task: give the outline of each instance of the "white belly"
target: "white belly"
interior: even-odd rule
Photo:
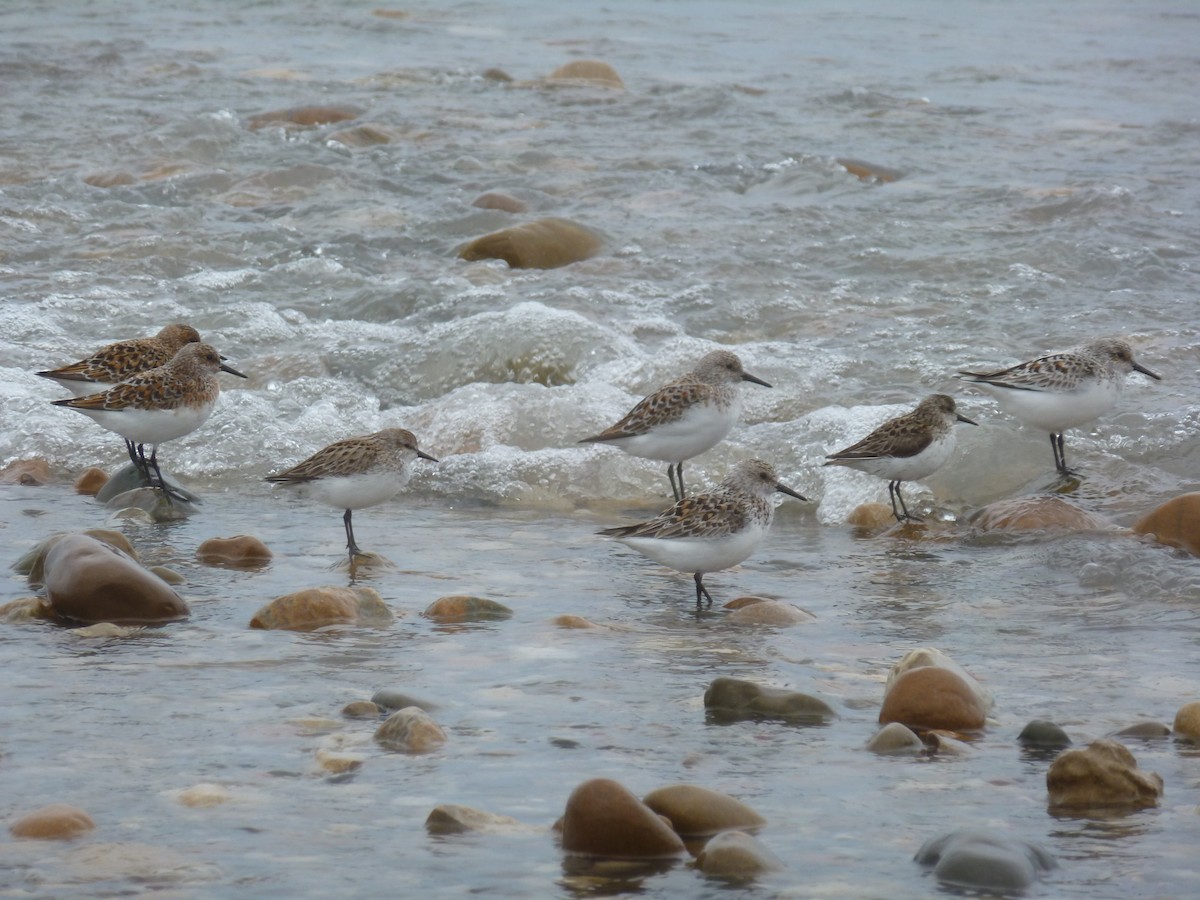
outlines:
[[[925,478],[941,467],[950,457],[956,446],[956,434],[950,430],[943,437],[934,441],[920,453],[909,457],[882,457],[873,459],[851,460],[842,463],[872,475],[892,481],[913,481]]]
[[[647,433],[615,440],[610,442],[631,455],[641,458],[678,463],[696,456],[710,449],[726,437],[732,428],[739,413],[739,404],[734,402],[722,410],[714,404],[702,404],[694,406],[677,420],[656,426]]]
[[[1112,408],[1120,397],[1122,384],[1119,378],[1092,382],[1076,391],[1064,392],[1017,390],[993,387],[985,383],[979,385],[992,393],[1006,411],[1027,425],[1052,433],[1057,433],[1092,421]]]
[[[314,481],[290,486],[305,496],[339,509],[359,509],[383,503],[396,495],[405,485],[409,479],[409,472],[390,471],[343,477],[324,477]]]
[[[155,445],[181,437],[194,431],[207,420],[216,403],[183,406],[168,410],[129,409],[121,410],[77,410],[89,416],[103,428],[118,434],[135,443]]]
[[[765,535],[766,529],[755,524],[736,534],[708,539],[686,538],[670,539],[639,537],[617,538],[623,543],[658,563],[680,571],[693,574],[717,571],[736,565],[751,555]]]

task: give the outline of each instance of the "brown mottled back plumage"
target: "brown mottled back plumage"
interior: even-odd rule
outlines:
[[[62,382],[80,382],[78,388],[68,384],[73,390],[87,390],[89,383],[101,385],[114,385],[126,380],[133,375],[168,363],[185,344],[200,342],[201,337],[193,327],[178,322],[164,327],[153,337],[130,339],[109,344],[82,360],[56,369],[37,372],[39,376]]]
[[[430,461],[434,459],[418,449],[415,436],[407,429],[389,428],[372,434],[344,439],[329,445],[287,470],[267,477],[267,481],[275,483],[302,483],[328,477],[347,477],[362,474],[378,467],[386,468],[390,458],[395,457],[403,463],[410,453]]]
[[[53,404],[83,411],[171,410],[186,406],[213,404],[219,393],[218,371],[223,370],[240,375],[222,364],[220,355],[212,345],[204,343],[187,343],[165,364],[133,375],[124,381],[104,391],[86,396],[53,401]]]

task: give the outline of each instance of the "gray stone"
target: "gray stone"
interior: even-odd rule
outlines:
[[[989,829],[961,829],[927,841],[918,851],[914,859],[921,865],[933,865],[935,877],[941,882],[956,886],[994,891],[1022,890],[1032,885],[1042,872],[1058,865],[1052,855],[1036,844],[1018,840]]]
[[[780,718],[800,723],[819,724],[838,717],[836,712],[822,700],[799,692],[759,685],[752,682],[726,677],[714,679],[706,691],[704,697],[705,708],[716,718],[731,721],[750,718]]]

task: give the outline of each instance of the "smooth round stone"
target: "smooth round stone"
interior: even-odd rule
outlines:
[[[714,680],[705,692],[704,703],[709,713],[729,719],[765,717],[780,718],[799,722],[820,723],[837,717],[837,713],[822,700],[805,694],[772,687],[762,686],[752,682],[726,677],[721,677]]]
[[[926,749],[924,743],[918,735],[906,726],[898,722],[891,722],[876,732],[867,743],[866,748],[872,752],[882,755],[913,755],[923,753]]]
[[[488,259],[503,259],[512,268],[552,269],[590,258],[600,251],[602,243],[597,235],[582,225],[565,219],[552,217],[538,220],[487,234],[473,240],[461,247],[457,253],[460,258],[469,261]]]
[[[40,621],[52,615],[42,598],[31,597],[29,598],[22,598],[0,605],[0,623],[9,624],[23,624],[35,621]]]
[[[362,700],[357,700],[349,703],[344,706],[341,711],[342,716],[348,718],[377,718],[382,712],[381,707],[372,701]],[[406,706],[411,704],[403,704]]]
[[[1162,739],[1170,736],[1171,728],[1164,723],[1152,721],[1142,721],[1125,727],[1116,732],[1116,736],[1149,739]]]
[[[451,595],[437,599],[424,610],[423,615],[442,624],[452,624],[504,620],[512,617],[513,611],[502,604],[486,598],[464,595]]]
[[[144,633],[145,629],[141,626],[120,626],[110,622],[101,622],[78,628],[70,629],[70,633],[81,638],[116,639],[136,636]]]
[[[851,174],[863,181],[872,181],[884,183],[890,183],[903,177],[902,172],[898,170],[857,159],[849,158],[836,158],[836,163],[844,168]]]
[[[599,628],[599,626],[583,617],[575,615],[566,614],[555,617],[551,622],[558,628],[582,630]]]
[[[388,126],[370,123],[363,123],[349,128],[340,130],[328,136],[326,140],[330,142],[336,142],[353,149],[390,144],[397,140],[402,135],[399,131]]]
[[[333,775],[341,775],[359,770],[366,758],[360,755],[340,753],[319,749],[315,755],[319,767],[324,771]]]
[[[359,587],[321,587],[307,589],[277,598],[258,610],[249,623],[251,628],[277,630],[310,631],[334,625],[386,625],[393,619],[378,593],[371,588]]]
[[[1044,530],[1065,531],[1100,531],[1113,529],[1113,524],[1106,519],[1082,509],[1062,497],[1054,496],[1031,496],[998,501],[981,508],[969,520],[976,529],[983,531],[1019,532]]]
[[[84,469],[77,477],[73,486],[76,493],[81,495],[94,496],[100,491],[109,480],[109,475],[102,469],[94,466]]]
[[[570,853],[621,859],[660,858],[677,856],[686,852],[682,840],[658,815],[618,782],[608,779],[592,779],[581,784],[570,794],[561,823],[561,840],[563,849]]]
[[[885,529],[895,524],[895,517],[889,505],[877,502],[868,502],[855,507],[847,516],[847,524],[862,529],[872,531]]]
[[[1132,527],[1134,534],[1149,535],[1165,545],[1185,550],[1194,555],[1200,555],[1200,492],[1193,492],[1168,500],[1140,518]]]
[[[90,174],[84,177],[83,182],[91,186],[101,188],[109,188],[134,184],[136,180],[133,174],[125,171],[105,171]]]
[[[726,603],[724,608],[731,610],[726,620],[732,624],[751,625],[787,626],[815,621],[816,617],[792,604],[770,599],[755,597],[742,597]]]
[[[399,690],[385,688],[377,691],[371,696],[371,702],[384,710],[392,711],[409,707],[415,707],[430,712],[437,708],[435,704],[412,696]]]
[[[1018,737],[1018,741],[1025,747],[1029,749],[1048,750],[1060,750],[1069,747],[1072,742],[1065,730],[1056,724],[1045,720],[1033,720],[1026,725]]]
[[[51,479],[49,464],[44,458],[38,457],[24,460],[14,460],[0,470],[0,483],[34,486],[47,484]]]
[[[180,792],[176,795],[177,801],[183,805],[194,808],[212,808],[223,804],[232,798],[228,789],[220,785],[212,783],[201,783]]]
[[[500,210],[512,213],[519,213],[527,211],[528,207],[526,203],[508,194],[491,191],[480,195],[472,202],[472,206],[479,208]]]
[[[26,575],[29,585],[39,585],[44,583],[44,565],[47,552],[69,533],[57,533],[45,538],[13,564],[12,569],[20,574]],[[122,532],[110,529],[89,529],[82,533],[119,550],[136,560],[138,556],[130,541]]]
[[[174,585],[183,584],[186,579],[178,572],[165,566],[156,565],[148,567],[148,571],[152,572],[166,583],[170,585]]]
[[[643,803],[655,812],[669,820],[675,832],[684,837],[703,836],[731,829],[756,829],[766,824],[766,819],[745,804],[725,794],[695,785],[677,784],[656,789],[643,797]]]
[[[547,77],[547,81],[554,83],[576,83],[610,88],[623,89],[625,84],[614,68],[606,62],[595,60],[576,60],[558,67]]]
[[[962,829],[927,841],[918,851],[914,859],[920,864],[933,866],[935,878],[945,884],[979,890],[1002,892],[1023,890],[1031,886],[1043,871],[1055,868],[1057,863],[1051,854],[1036,844],[1017,840],[988,829]]]
[[[1187,738],[1194,742],[1200,742],[1200,701],[1193,701],[1186,704],[1178,710],[1174,719],[1173,730],[1179,735]]]
[[[9,830],[15,837],[41,839],[69,839],[93,830],[96,824],[84,810],[65,804],[50,804],[25,814],[10,825]]]
[[[260,113],[247,118],[247,126],[253,131],[269,126],[277,125],[307,128],[353,119],[362,114],[363,110],[357,107],[347,106],[299,106]]]
[[[374,736],[376,741],[387,749],[416,753],[434,750],[444,745],[446,741],[446,734],[427,713],[416,707],[407,707],[391,714],[377,729]]]
[[[886,696],[897,678],[906,671],[927,666],[935,666],[953,671],[969,686],[978,699],[985,712],[991,710],[995,703],[993,693],[981,685],[976,678],[947,654],[936,648],[924,647],[910,650],[890,669],[884,692]]]
[[[975,730],[982,728],[985,722],[985,711],[978,697],[969,684],[955,672],[945,668],[929,666],[905,671],[895,680],[885,696],[879,715],[880,723],[899,722],[913,728],[945,729],[952,731]]]
[[[250,568],[263,566],[273,558],[273,554],[259,538],[248,535],[237,535],[230,537],[215,537],[207,539],[200,544],[196,552],[197,559],[204,564],[234,568]]]
[[[125,506],[138,506],[139,508],[152,509],[159,503],[167,504],[159,490],[146,487],[139,470],[130,462],[126,464],[111,476],[96,494],[96,500],[110,509],[116,509]],[[192,505],[199,503],[199,498],[176,482],[168,473],[164,472],[163,477],[166,484],[175,498],[177,504],[190,511]]]
[[[538,830],[514,818],[496,814],[458,804],[441,804],[430,812],[425,822],[425,829],[432,834],[457,834],[470,832],[504,834],[522,833]]]
[[[134,559],[109,545],[85,534],[70,534],[64,536],[51,547],[44,559],[44,574],[48,605],[55,615],[68,620],[80,622],[112,622],[118,624],[156,624],[182,620],[190,614],[187,604],[170,586],[138,564]]]
[[[947,757],[961,757],[970,755],[974,752],[970,745],[945,732],[934,729],[926,733],[932,755]]]
[[[1157,773],[1146,773],[1137,768],[1136,760],[1125,746],[1113,740],[1103,739],[1092,743],[1087,748],[1068,750],[1059,755],[1050,765],[1046,777],[1050,809],[1091,808],[1143,808],[1157,805],[1163,792],[1163,780]]]
[[[727,831],[716,835],[708,841],[696,859],[696,867],[709,876],[736,879],[752,878],[762,874],[783,870],[785,866],[781,859],[753,836],[741,831]]]

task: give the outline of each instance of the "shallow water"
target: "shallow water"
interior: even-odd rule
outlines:
[[[104,525],[109,513],[65,486],[82,466],[123,462],[116,438],[47,402],[60,393],[32,371],[76,359],[96,345],[188,320],[251,379],[231,385],[203,429],[162,449],[164,464],[205,499],[186,523],[124,527],[144,559],[183,571],[191,620],[126,639],[87,639],[43,625],[0,628],[0,658],[10,682],[0,701],[0,794],[6,817],[55,800],[88,808],[98,831],[71,846],[0,842],[0,883],[11,893],[314,896],[411,892],[529,896],[583,893],[547,834],[428,838],[421,823],[436,803],[464,803],[548,827],[583,778],[613,776],[637,792],[687,780],[743,798],[771,821],[760,837],[789,867],[744,891],[769,896],[926,896],[937,889],[910,859],[927,837],[981,823],[1045,844],[1062,864],[1032,896],[1186,896],[1197,892],[1195,751],[1168,740],[1130,743],[1139,764],[1167,782],[1162,807],[1115,820],[1055,819],[1045,812],[1044,761],[1022,756],[1014,738],[1031,718],[1055,719],[1080,743],[1195,700],[1200,562],[1120,535],[922,541],[858,538],[841,522],[858,503],[886,499],[885,483],[819,461],[933,390],[951,391],[980,428],[961,428],[956,457],[908,497],[955,514],[1050,483],[1047,443],[950,378],[954,369],[1008,362],[1100,334],[1124,334],[1162,383],[1132,376],[1117,410],[1066,440],[1086,478],[1072,499],[1119,524],[1197,484],[1200,357],[1193,292],[1197,237],[1195,46],[1200,18],[1187,8],[1083,4],[911,4],[864,15],[832,4],[614,3],[585,9],[546,3],[424,5],[380,17],[377,4],[203,3],[45,10],[40,3],[6,5],[0,60],[7,100],[0,112],[0,462],[44,455],[63,482],[42,488],[0,485],[0,533],[10,562],[51,532]],[[576,443],[715,345],[730,346],[772,389],[746,385],[743,423],[726,443],[687,465],[689,485],[714,484],[733,460],[762,455],[814,503],[784,502],[768,542],[741,567],[705,579],[719,603],[745,593],[782,598],[818,617],[788,630],[740,628],[694,610],[691,582],[595,537],[596,529],[651,513],[665,504],[665,467]],[[442,462],[418,469],[405,496],[355,515],[358,542],[397,564],[368,580],[403,617],[389,628],[302,635],[248,630],[253,611],[282,592],[346,580],[339,514],[270,492],[261,477],[338,438],[399,423]],[[978,675],[998,697],[992,721],[967,758],[889,761],[866,753],[888,669],[908,648],[937,645]],[[597,258],[547,272],[456,260],[456,246],[487,231],[548,214],[580,220],[606,238]],[[312,723],[385,686],[430,699],[451,738],[442,752],[413,758],[375,749],[369,725]],[[827,727],[706,723],[701,695],[722,674],[819,693],[841,714]],[[329,138],[341,127],[247,129],[248,115],[299,104],[351,104],[400,135],[393,143],[353,151]],[[261,537],[277,554],[269,568],[241,573],[194,563],[200,540],[244,531]],[[515,609],[511,621],[441,629],[418,615],[438,595],[481,593]],[[544,89],[531,82],[578,57],[609,61],[628,90]],[[682,863],[639,883],[652,896],[726,896]],[[88,850],[109,841],[151,845],[177,865],[99,867]],[[316,750],[343,746],[367,757],[356,774],[330,778],[315,763]],[[183,807],[172,793],[206,781],[226,786],[232,799],[212,810]],[[469,205],[484,190],[506,190],[531,204],[521,218]],[[860,182],[835,161],[856,158],[903,173],[894,183]],[[549,621],[578,613],[613,630],[564,632]],[[83,179],[117,171],[133,183],[98,189]],[[0,603],[29,593],[13,576]],[[480,77],[489,66],[506,70],[514,84]]]

